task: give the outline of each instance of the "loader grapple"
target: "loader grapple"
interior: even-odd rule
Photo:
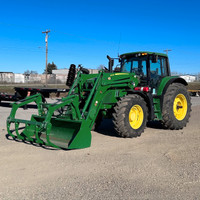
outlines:
[[[62,117],[58,117],[52,116],[55,109],[63,104],[59,102],[51,105],[48,111],[48,114],[42,113],[40,108],[43,103],[40,94],[32,96],[27,98],[27,99],[13,104],[13,108],[11,114],[7,120],[7,129],[8,133],[11,137],[29,141],[37,143],[42,145],[46,145],[58,148],[72,149],[79,148],[85,148],[90,146],[91,140],[91,135],[89,127],[85,126],[84,120],[75,120],[67,119]],[[38,110],[38,115],[32,115],[30,122],[27,120],[15,119],[16,110],[20,107],[27,104],[32,102],[37,102]],[[24,124],[24,130],[19,134],[19,126]],[[15,126],[15,131],[11,131],[10,129],[12,122]],[[66,101],[66,99],[64,105],[68,105],[72,100]]]

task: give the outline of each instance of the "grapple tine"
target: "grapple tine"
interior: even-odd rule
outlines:
[[[20,135],[18,129],[19,131],[19,123],[17,122],[15,122],[15,129],[17,137],[18,138],[22,140],[26,139],[24,137]]]
[[[40,139],[38,133],[39,135],[39,127],[37,125],[35,128],[35,131],[36,143],[40,144],[44,144],[44,142]]]
[[[11,122],[10,122],[8,123],[7,124],[7,131],[9,135],[13,138],[16,138],[16,136],[12,134],[11,130],[10,129]]]

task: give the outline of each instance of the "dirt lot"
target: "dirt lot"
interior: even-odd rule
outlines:
[[[151,124],[145,131],[140,138],[132,139],[124,139],[116,136],[112,128],[111,122],[104,120],[98,132],[92,132],[92,146],[88,149],[65,151],[39,147],[26,143],[14,141],[5,137],[6,133],[5,121],[10,111],[8,104],[4,103],[0,105],[0,174],[0,199],[20,199],[18,200],[27,199],[96,199],[159,199],[199,199],[200,195],[200,117],[200,97],[192,98],[193,105],[192,110],[192,115],[189,124],[185,129],[177,131],[163,130],[156,124]],[[19,115],[23,118],[27,118],[31,113],[35,113],[36,109],[30,109],[25,111],[21,109]]]

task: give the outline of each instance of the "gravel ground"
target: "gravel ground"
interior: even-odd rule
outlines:
[[[5,123],[6,119],[10,112],[10,109],[6,103],[2,103],[0,107],[0,153],[1,157],[0,162],[0,200],[25,199],[88,199],[155,199],[199,199],[200,195],[200,161],[200,97],[192,98],[193,107],[190,121],[186,128],[176,131],[164,130],[157,124],[151,124],[145,130],[141,137],[133,139],[126,139],[115,136],[110,120],[104,120],[98,132],[92,132],[92,146],[86,149],[66,151],[49,148],[44,148],[27,143],[14,141],[4,136],[7,134]],[[28,118],[31,114],[37,112],[32,107],[27,110],[21,109],[18,114],[21,118]]]

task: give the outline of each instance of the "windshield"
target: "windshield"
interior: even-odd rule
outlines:
[[[121,72],[125,72],[134,73],[139,76],[143,76],[143,77],[147,76],[146,65],[147,62],[146,57],[138,58],[140,57],[137,57],[133,58],[127,58],[122,60],[121,65]]]

